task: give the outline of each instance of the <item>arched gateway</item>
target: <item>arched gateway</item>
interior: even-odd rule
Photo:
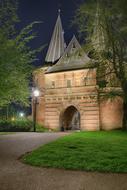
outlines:
[[[76,107],[74,106],[70,106],[66,108],[60,115],[60,129],[63,130],[79,130],[80,128],[80,113]]]

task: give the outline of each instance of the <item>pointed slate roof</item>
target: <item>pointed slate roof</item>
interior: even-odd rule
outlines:
[[[100,27],[100,16],[99,18],[100,12],[100,7],[98,2],[97,4],[96,12],[95,16],[94,25],[93,35],[91,37],[91,41],[94,49],[99,52],[104,50],[105,48],[105,39],[103,29],[104,28]]]
[[[74,35],[71,41],[65,51],[63,55],[57,63],[51,67],[49,67],[46,73],[50,73],[62,71],[65,71],[77,69],[89,68],[91,63],[91,60],[83,50],[80,45],[75,36]]]
[[[61,21],[60,14],[59,14],[57,19],[55,27],[53,33],[49,47],[45,60],[47,62],[55,63],[54,62],[56,61],[63,55],[65,47],[64,36],[64,34]]]

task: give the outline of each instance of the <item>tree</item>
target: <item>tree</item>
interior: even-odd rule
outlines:
[[[30,24],[23,29],[18,33],[15,28],[15,24],[20,21],[19,20],[17,15],[17,11],[18,3],[14,0],[0,0],[0,107],[6,106],[7,105],[13,102],[16,103],[25,104],[23,105],[28,105],[29,101],[28,100],[30,94],[29,85],[30,79],[33,69],[32,63],[35,61],[37,52],[40,51],[40,47],[38,50],[32,50],[28,45],[30,41],[34,39],[36,35],[35,34],[32,29],[34,24],[38,22],[34,22]]]
[[[118,80],[119,80],[123,93],[123,102],[124,100],[123,107],[124,112],[123,123],[123,127],[127,129],[127,37],[126,39],[127,33],[127,22],[126,24],[127,17],[126,13],[127,9],[127,4],[126,0],[111,0],[113,1],[107,0],[89,0],[82,4],[77,11],[76,16],[76,23],[78,24],[80,33],[83,35],[87,36],[88,50],[92,52],[92,56],[96,59],[98,60],[98,68],[102,68],[100,69],[106,68],[107,73],[100,72],[105,75],[111,74],[110,75],[114,73]]]

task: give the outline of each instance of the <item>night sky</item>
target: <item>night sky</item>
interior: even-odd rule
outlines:
[[[21,21],[18,28],[22,28],[28,24],[34,21],[41,21],[43,22],[35,27],[35,31],[37,31],[38,35],[38,37],[32,42],[31,46],[35,48],[45,44],[46,45],[47,43],[47,46],[43,51],[39,57],[38,65],[42,65],[44,62],[45,55],[50,41],[53,30],[58,14],[58,10],[60,7],[61,11],[61,16],[63,27],[65,34],[65,39],[67,43],[72,39],[73,34],[77,34],[76,28],[71,26],[71,20],[72,20],[75,13],[75,11],[79,5],[83,0],[19,0],[19,7],[18,14]]]

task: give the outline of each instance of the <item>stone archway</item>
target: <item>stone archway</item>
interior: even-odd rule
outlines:
[[[61,113],[60,118],[60,126],[61,130],[80,130],[80,113],[76,107],[72,105],[68,107]]]

